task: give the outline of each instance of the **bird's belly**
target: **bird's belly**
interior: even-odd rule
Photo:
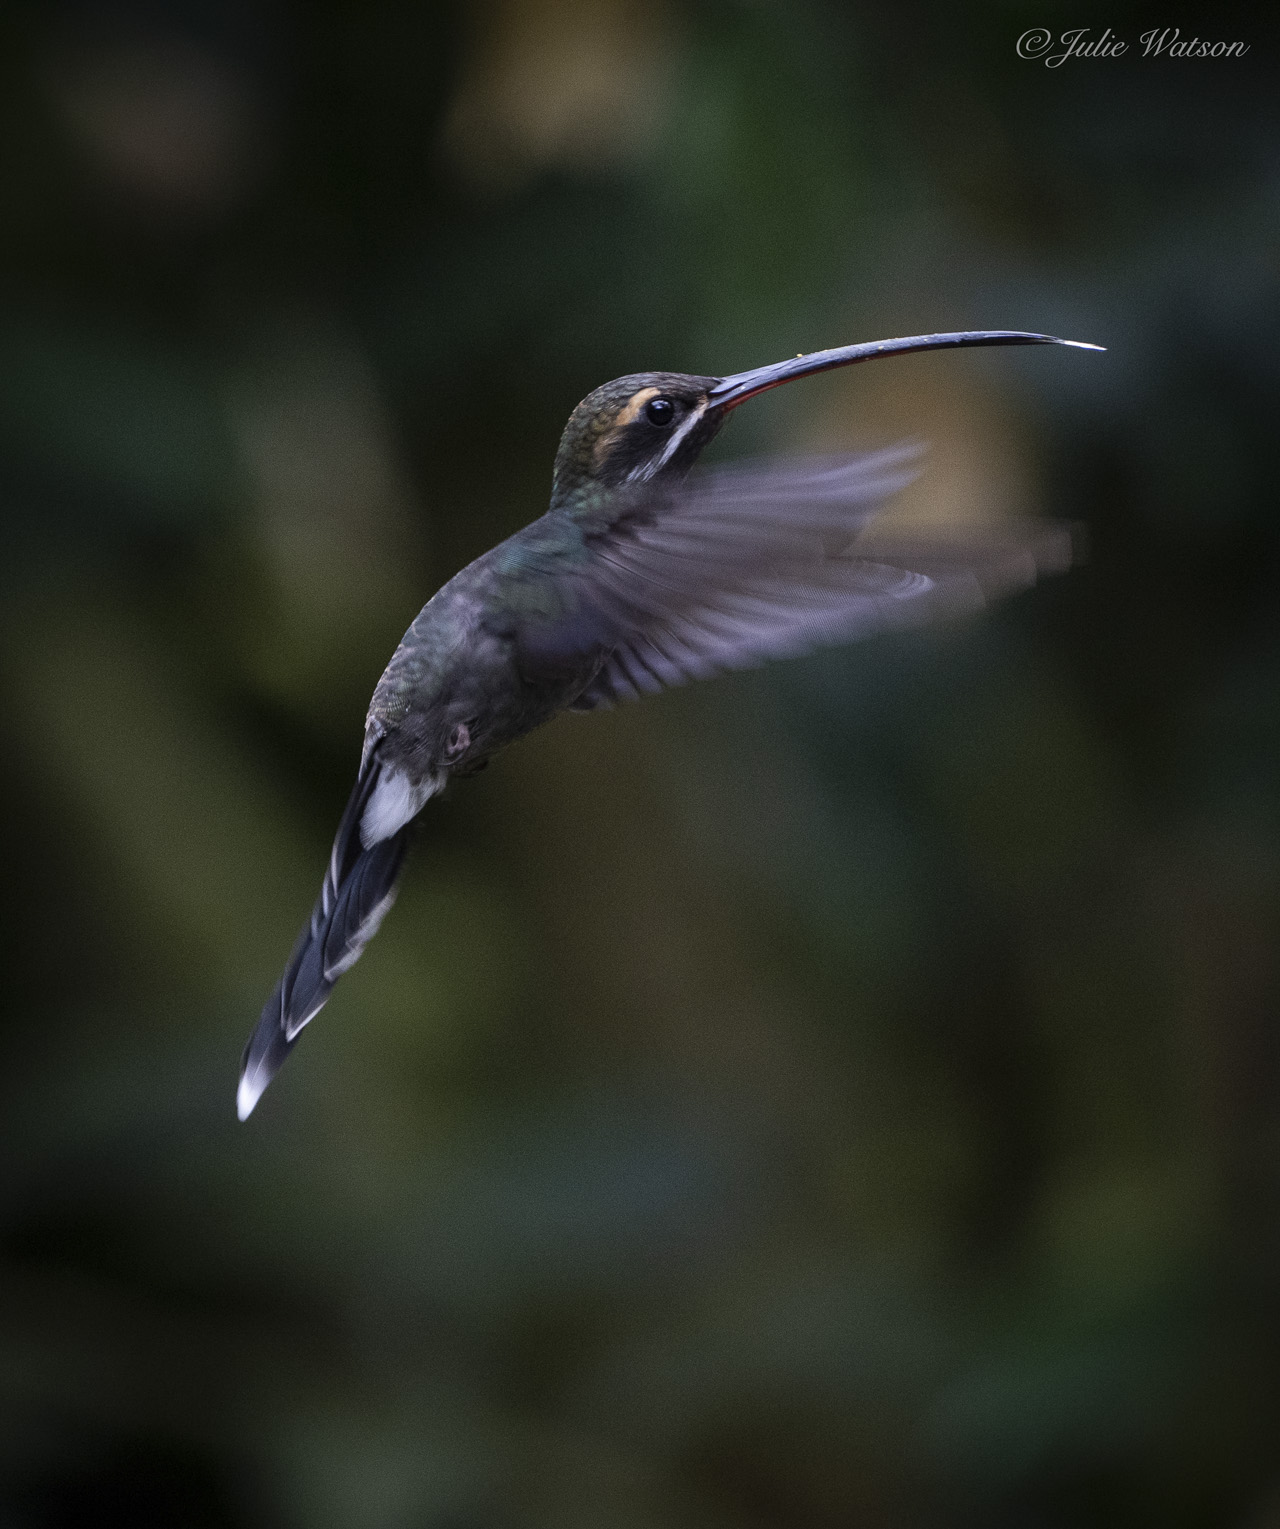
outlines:
[[[589,682],[598,667],[596,662],[575,672],[557,676],[552,681],[542,677],[535,683],[521,679],[507,701],[496,708],[492,721],[494,738],[491,747],[496,749],[527,734],[568,708]]]

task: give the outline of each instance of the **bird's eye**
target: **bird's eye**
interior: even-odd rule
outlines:
[[[468,726],[464,723],[459,723],[452,728],[446,743],[446,757],[450,759],[456,758],[467,750],[470,745],[470,736]]]
[[[666,428],[673,423],[675,416],[675,406],[671,399],[664,397],[655,397],[648,402],[645,407],[645,413],[650,423],[661,428]]]

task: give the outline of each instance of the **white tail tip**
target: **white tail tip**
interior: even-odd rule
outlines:
[[[240,1080],[236,1098],[237,1113],[240,1121],[245,1121],[251,1114],[270,1080],[262,1075],[260,1069],[254,1069],[252,1073],[247,1070]]]

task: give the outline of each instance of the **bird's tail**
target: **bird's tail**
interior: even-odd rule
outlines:
[[[245,1120],[295,1044],[300,1031],[324,1006],[338,978],[354,964],[393,903],[410,830],[408,824],[366,849],[361,843],[361,819],[381,775],[376,752],[365,762],[338,829],[320,896],[248,1043],[243,1056],[237,1099],[238,1118]]]

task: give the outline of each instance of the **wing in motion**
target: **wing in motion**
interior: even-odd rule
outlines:
[[[640,491],[605,523],[587,529],[588,556],[560,575],[567,617],[528,635],[544,664],[560,642],[569,650],[588,638],[608,650],[608,657],[573,709],[589,710],[696,679],[970,608],[1033,583],[1038,574],[1070,566],[1071,538],[1064,528],[1034,521],[897,538],[870,528],[886,500],[916,476],[921,450],[906,444],[870,456],[753,463],[693,476],[671,489]]]

